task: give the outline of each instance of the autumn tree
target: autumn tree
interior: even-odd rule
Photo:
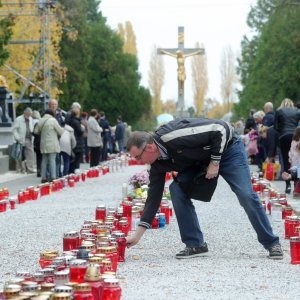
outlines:
[[[125,28],[122,23],[119,23],[118,26],[118,32],[123,42],[123,49],[124,53],[127,53],[137,56],[136,36],[135,35],[133,28],[133,27],[130,21],[126,21],[125,26]]]
[[[30,0],[24,0],[18,5],[16,4],[12,6],[3,3],[3,5],[0,9],[10,13],[14,18],[14,24],[12,31],[11,41],[41,41],[38,43],[14,43],[7,46],[6,50],[10,54],[6,64],[10,69],[2,67],[0,71],[4,72],[9,84],[11,90],[18,96],[21,92],[25,92],[29,84],[26,78],[35,83],[26,92],[41,92],[35,89],[35,84],[43,89],[45,80],[43,70],[45,61],[48,61],[46,67],[48,83],[52,77],[52,84],[46,92],[50,92],[53,97],[56,97],[58,90],[56,82],[61,80],[63,71],[60,65],[60,61],[58,53],[59,49],[59,42],[61,38],[61,26],[53,14],[55,13],[54,7],[47,17],[47,22],[45,22],[45,14],[41,14],[41,9],[38,4]],[[25,11],[31,11],[31,14],[24,13],[24,16],[18,16],[18,11]],[[43,36],[43,32],[50,32],[51,36]],[[50,48],[48,48],[48,38],[50,43]],[[15,72],[10,71],[15,69]]]
[[[192,57],[191,67],[192,69],[192,82],[194,99],[194,103],[196,110],[196,115],[198,116],[202,113],[204,103],[204,99],[208,90],[208,81],[207,66],[207,62],[206,55],[196,55]],[[200,46],[199,42],[197,42],[195,46],[196,48],[200,48]],[[202,44],[201,48],[204,48]]]
[[[228,47],[223,48],[220,67],[221,79],[221,96],[227,112],[231,111],[235,98],[235,92],[237,80],[236,70],[236,66],[235,63],[236,59],[233,51],[230,46],[226,46]]]
[[[148,82],[152,97],[152,110],[155,116],[157,116],[162,113],[162,106],[161,93],[164,82],[164,65],[162,56],[157,54],[157,47],[154,45],[151,56],[150,63],[149,76]]]
[[[219,119],[220,119],[223,117],[227,110],[227,106],[225,103],[221,103],[216,100],[217,99],[211,98],[209,98],[205,100],[205,103],[203,111],[204,111],[204,117]]]
[[[163,104],[163,111],[164,113],[168,113],[172,115],[175,115],[176,113],[176,103],[174,99],[170,99],[166,100]]]

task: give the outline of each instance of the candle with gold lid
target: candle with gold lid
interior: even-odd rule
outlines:
[[[87,269],[84,279],[85,281],[91,285],[92,291],[93,296],[94,300],[101,300],[102,290],[103,290],[102,279],[100,272],[100,268],[99,265],[91,264],[90,264]]]
[[[73,299],[76,300],[94,300],[93,298],[92,289],[90,285],[91,284],[85,283],[81,283],[74,286],[74,290]]]
[[[67,293],[55,293],[52,295],[52,299],[50,300],[71,300],[71,294]]]

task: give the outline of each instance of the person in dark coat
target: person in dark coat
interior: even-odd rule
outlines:
[[[262,125],[269,127],[273,126],[274,124],[274,119],[275,115],[273,109],[273,104],[271,102],[267,102],[266,104],[265,102],[264,109],[265,115],[262,120]]]
[[[80,169],[80,164],[82,160],[82,156],[84,151],[84,136],[85,128],[83,124],[81,122],[81,115],[79,107],[75,106],[76,107],[73,107],[70,114],[68,118],[66,119],[68,123],[67,124],[73,128],[76,141],[76,146],[73,150],[74,156],[70,166],[69,173],[74,173],[76,169]]]
[[[125,137],[125,125],[122,121],[122,118],[119,116],[117,119],[117,123],[115,133],[115,141],[117,142],[120,154],[122,152],[124,152],[124,147],[125,147],[124,143]]]
[[[253,117],[254,114],[256,110],[252,109],[249,111],[249,115],[246,121],[244,130],[244,134],[246,134],[250,132],[250,131],[254,129],[255,131],[256,129],[256,123]]]
[[[104,112],[102,111],[99,112],[100,117],[99,120],[99,124],[102,129],[103,130],[101,134],[103,143],[102,154],[101,152],[101,157],[100,161],[104,161],[107,160],[108,144],[108,143],[111,138],[111,133],[110,126],[108,120],[107,120]]]
[[[283,254],[278,238],[273,231],[264,209],[257,195],[253,190],[247,158],[243,144],[240,138],[234,135],[234,128],[222,120],[206,119],[176,119],[158,128],[154,134],[139,131],[132,133],[127,143],[127,149],[132,157],[141,162],[150,164],[148,194],[139,225],[133,236],[127,236],[127,246],[131,247],[137,244],[146,230],[151,227],[152,222],[159,208],[164,190],[166,172],[175,171],[179,174],[169,187],[182,241],[187,247],[175,255],[176,259],[182,259],[200,256],[209,251],[201,229],[192,199],[203,199],[203,194],[207,194],[206,189],[211,188],[213,181],[215,185],[211,190],[210,198],[214,192],[219,174],[224,178],[238,198],[240,204],[244,209],[257,235],[258,240],[269,252],[269,259],[283,259]],[[206,195],[205,202],[209,200]]]
[[[275,112],[274,129],[278,132],[279,136],[279,146],[281,153],[282,158],[283,168],[282,168],[284,172],[288,172],[290,168],[289,158],[288,154],[291,147],[294,131],[297,126],[300,119],[300,110],[294,106],[294,104],[292,100],[286,98],[282,102],[280,106]],[[290,194],[291,190],[291,184],[288,179],[286,182],[286,187],[285,192]]]

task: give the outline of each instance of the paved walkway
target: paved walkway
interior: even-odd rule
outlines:
[[[300,283],[299,279],[300,265],[290,265],[289,242],[283,239],[283,222],[273,223],[274,230],[280,237],[285,256],[283,261],[274,261],[267,259],[267,253],[257,241],[255,234],[242,208],[226,183],[221,179],[211,203],[194,202],[209,249],[208,257],[179,261],[174,258],[175,253],[183,248],[179,235],[175,216],[167,228],[162,230],[148,230],[140,244],[126,251],[126,262],[119,265],[118,274],[122,280],[123,300],[143,299],[253,299],[300,299]],[[0,214],[0,281],[12,277],[14,272],[18,270],[34,271],[38,269],[39,251],[49,248],[57,248],[62,250],[62,234],[69,230],[78,230],[85,219],[93,219],[96,205],[103,202],[110,206],[116,206],[121,200],[122,183],[127,181],[131,175],[145,167],[129,167],[123,172],[109,174],[98,179],[92,179],[86,183],[80,183],[73,189],[68,189],[20,206],[15,210]]]

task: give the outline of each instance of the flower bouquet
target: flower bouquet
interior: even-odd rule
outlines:
[[[139,172],[133,175],[129,180],[129,184],[135,189],[140,188],[144,185],[148,185],[149,183],[149,176],[148,171],[144,170],[144,171]]]

